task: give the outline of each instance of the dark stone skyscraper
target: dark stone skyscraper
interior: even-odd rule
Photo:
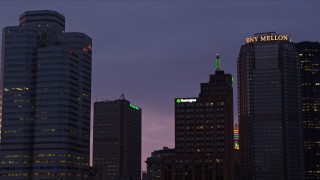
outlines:
[[[305,165],[306,179],[320,179],[320,143],[319,145],[320,139],[320,69],[320,42],[302,42],[296,44],[298,56],[301,63],[301,68],[302,74],[301,78],[302,96],[302,114],[304,126],[304,149]]]
[[[93,155],[93,165],[97,172],[97,180],[141,180],[141,133],[142,109],[129,102],[128,100],[122,99],[112,101],[102,101],[94,103],[94,110]]]
[[[238,59],[238,93],[239,123],[240,145],[240,156],[242,179],[249,180],[286,180],[304,179],[302,132],[302,125],[300,99],[301,98],[300,85],[300,64],[297,57],[295,45],[290,40],[289,35],[280,35],[273,32],[267,33],[256,34],[252,37],[246,39],[246,44],[241,47]]]
[[[176,154],[163,160],[161,179],[166,180],[221,180],[219,179],[229,180],[233,179],[233,95],[232,78],[231,74],[226,74],[220,68],[220,60],[217,54],[216,65],[216,69],[215,74],[211,74],[209,82],[205,83],[201,83],[201,90],[199,97],[189,98],[175,98],[175,148]]]
[[[82,33],[65,33],[65,17],[54,11],[42,10],[44,11],[29,11],[22,14],[19,20],[19,26],[6,27],[3,29],[1,67],[2,112],[0,154],[0,180],[7,180],[27,180],[54,179],[67,180],[86,179],[88,175],[90,147],[90,119],[91,85],[91,38]]]

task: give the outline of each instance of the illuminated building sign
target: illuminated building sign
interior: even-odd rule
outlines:
[[[186,102],[190,103],[195,102],[198,100],[196,99],[176,99],[176,103],[186,103]]]
[[[247,38],[246,39],[246,43],[264,42],[271,41],[290,41],[290,36],[288,35],[264,35],[260,36],[255,36]]]
[[[239,140],[239,135],[234,135],[234,140]]]
[[[234,139],[235,141],[239,140],[239,134],[238,130],[235,129],[234,132]]]
[[[234,130],[234,148],[235,150],[239,150],[239,141],[238,143],[239,139],[239,131],[237,126]]]
[[[137,105],[136,107],[135,105],[130,103],[130,107],[137,110],[141,110],[140,109]]]
[[[239,144],[240,143],[236,142],[235,143],[234,149],[237,150],[241,149],[239,148]]]

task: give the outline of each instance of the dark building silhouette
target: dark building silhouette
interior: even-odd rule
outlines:
[[[91,95],[91,55],[92,39],[83,33],[65,32],[65,17],[57,12],[46,10],[40,11],[28,11],[22,14],[19,19],[19,26],[10,26],[3,29],[2,39],[1,78],[2,116],[1,125],[0,162],[0,180],[30,180],[55,179],[66,180],[87,179],[89,170],[90,144],[90,117]]]
[[[161,163],[163,158],[169,156],[171,156],[175,154],[175,149],[171,149],[167,147],[163,147],[163,149],[154,151],[151,153],[151,157],[148,157],[146,161],[145,161],[147,165],[147,171],[145,176],[145,180],[161,180]]]
[[[94,116],[93,139],[93,165],[96,170],[97,168],[97,180],[141,180],[141,127],[142,109],[126,100],[124,98],[119,100],[94,102]]]
[[[301,99],[302,105],[302,114],[304,126],[304,149],[305,165],[306,179],[320,179],[320,143],[319,145],[320,139],[320,70],[319,72],[320,64],[320,42],[302,42],[300,43],[296,43],[297,52],[301,65],[301,87],[302,95]]]
[[[300,63],[297,57],[295,46],[288,35],[281,35],[274,32],[268,33],[260,33],[246,39],[246,44],[242,45],[238,59],[238,104],[240,143],[240,155],[242,179],[247,180],[263,180],[304,179],[304,170],[302,125],[300,99],[301,98],[300,83]]]
[[[189,98],[175,98],[175,145],[176,155],[163,159],[162,176],[162,180],[203,180],[207,179],[214,180],[218,180],[222,179],[227,180],[233,179],[233,149],[234,145],[233,138],[233,97],[232,76],[223,72],[220,68],[220,60],[217,54],[216,65],[216,69],[215,74],[210,75],[210,79],[208,83],[201,83],[201,90],[199,97]]]
[[[96,176],[98,173],[97,169],[93,168],[95,167],[90,167],[89,172],[89,180],[97,180],[97,177]]]
[[[148,180],[148,176],[147,178],[148,174],[147,176],[147,171],[142,171],[142,180]]]

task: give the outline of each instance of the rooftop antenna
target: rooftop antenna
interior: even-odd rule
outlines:
[[[118,99],[121,100],[125,100],[125,98],[124,94],[121,94],[120,98]]]
[[[220,58],[219,54],[216,54],[216,63],[215,61],[216,65],[216,71],[220,71]]]

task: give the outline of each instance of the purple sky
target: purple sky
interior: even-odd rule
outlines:
[[[18,16],[25,11],[46,9],[58,11],[66,17],[66,31],[84,32],[93,38],[93,60],[92,101],[104,99],[117,99],[123,92],[126,98],[143,109],[142,152],[143,171],[145,167],[145,161],[152,151],[160,149],[164,146],[174,147],[174,97],[192,97],[198,95],[201,82],[208,82],[209,74],[214,72],[214,64],[215,54],[219,51],[221,58],[221,67],[227,72],[236,76],[236,62],[240,47],[245,42],[245,38],[259,32],[274,31],[283,34],[289,34],[294,42],[307,40],[314,41],[320,41],[319,2],[302,0],[293,2],[282,1],[278,2],[257,1],[230,1],[226,2],[218,1],[149,1],[87,1],[51,1],[0,1],[0,27],[18,24]],[[234,90],[236,99],[236,78],[235,76]],[[235,120],[237,120],[236,109],[235,104]]]

